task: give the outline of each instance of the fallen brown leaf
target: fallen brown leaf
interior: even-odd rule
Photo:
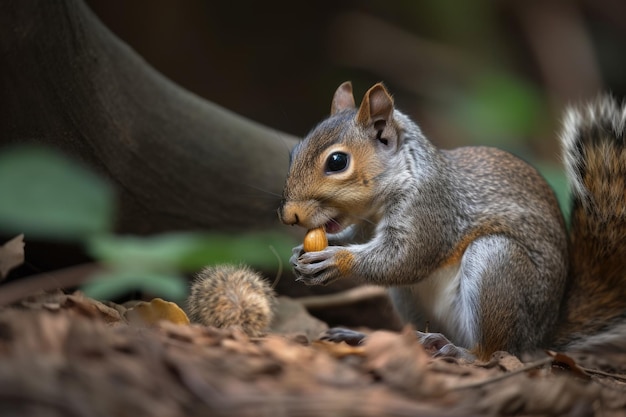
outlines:
[[[240,331],[196,325],[177,325],[163,320],[150,327],[130,326],[123,317],[126,308],[110,303],[104,305],[79,293],[67,295],[57,292],[32,297],[17,308],[0,309],[0,410],[11,410],[12,414],[38,417],[111,415],[190,416],[306,416],[375,417],[498,415],[625,415],[626,386],[617,376],[593,374],[591,381],[574,378],[571,372],[559,373],[549,372],[546,366],[553,358],[520,366],[518,359],[504,353],[495,355],[490,366],[430,357],[417,341],[414,332],[371,332],[363,345],[352,347],[326,342],[311,342],[290,336],[275,334],[252,339]],[[605,364],[616,367],[626,362],[617,355]]]
[[[276,297],[276,303],[274,307],[275,312],[274,317],[270,326],[270,332],[274,333],[289,334],[304,334],[310,340],[314,340],[318,338],[321,333],[328,329],[327,324],[309,314],[307,310],[298,300],[283,296]]]
[[[431,356],[426,353],[413,331],[407,329],[402,334],[386,331],[377,331],[372,333],[366,338],[364,343],[366,358],[365,367],[395,389],[405,392],[413,397],[420,397],[430,395],[441,389],[440,380],[425,371],[431,361]]]
[[[162,320],[178,324],[189,325],[190,321],[185,312],[176,304],[172,302],[166,301],[160,298],[155,298],[148,302],[142,301],[138,303],[126,310],[125,317],[130,323],[140,325],[153,325]]]
[[[524,365],[519,358],[507,352],[496,352],[497,356],[498,365],[504,370],[509,372],[514,371],[523,367]]]
[[[311,343],[311,345],[313,348],[324,351],[328,353],[332,356],[336,358],[342,358],[351,355],[364,356],[365,350],[364,346],[356,346],[350,345],[344,342],[339,343],[331,342],[324,340],[316,340]]]
[[[553,358],[553,367],[555,366],[568,369],[573,375],[586,380],[589,380],[590,378],[589,374],[579,367],[574,359],[566,354],[552,351],[545,351],[549,356]]]
[[[599,387],[585,384],[569,378],[530,378],[525,374],[521,373],[509,378],[505,379],[490,387],[482,387],[484,396],[477,405],[477,409],[484,413],[496,415],[529,414],[542,414],[559,415],[575,410],[579,412],[586,410],[582,415],[588,415],[593,409],[595,400],[599,395]]]
[[[101,318],[108,323],[114,323],[119,322],[123,319],[119,312],[126,310],[122,308],[118,309],[108,306],[100,301],[84,296],[79,290],[71,294],[67,294],[60,290],[43,292],[27,297],[17,304],[30,309],[43,309],[51,311],[66,309],[74,313],[89,317],[97,318]]]
[[[24,235],[21,234],[6,242],[4,245],[0,246],[0,281],[6,278],[11,270],[23,264],[25,258],[24,251]]]

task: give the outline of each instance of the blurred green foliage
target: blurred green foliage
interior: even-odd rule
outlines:
[[[198,233],[169,233],[150,237],[118,236],[107,234],[97,236],[88,241],[88,249],[91,255],[109,268],[110,272],[99,275],[83,288],[86,293],[95,298],[110,298],[115,295],[133,290],[139,290],[173,300],[183,300],[187,293],[187,282],[181,277],[181,273],[196,271],[207,265],[225,263],[244,264],[263,269],[276,269],[280,262],[286,264],[291,253],[291,248],[296,245],[293,240],[282,235],[268,232],[264,233],[230,235]]]
[[[275,266],[277,261],[269,247],[272,246],[277,252],[290,255],[293,244],[292,240],[275,233],[264,233],[236,235],[192,233],[170,233],[147,238],[142,237],[105,235],[99,236],[89,243],[89,252],[97,259],[106,264],[121,267],[129,270],[139,268],[143,270],[154,269],[160,270],[171,269],[186,271],[196,270],[205,265],[223,262],[235,263],[244,262],[262,268],[271,268]]]
[[[80,240],[96,234],[109,231],[112,226],[114,210],[113,190],[107,183],[75,162],[60,154],[47,149],[36,147],[20,147],[6,150],[0,154],[0,230],[12,233],[43,236],[59,240]]]
[[[0,231],[7,233],[24,233],[26,238],[56,241],[73,241],[82,243],[93,257],[108,268],[106,272],[92,278],[83,288],[86,294],[95,298],[109,299],[137,290],[176,301],[182,301],[187,293],[187,283],[182,273],[196,271],[209,264],[226,263],[243,263],[259,268],[275,269],[278,263],[287,261],[295,242],[285,236],[274,233],[258,233],[250,235],[231,235],[192,233],[173,233],[148,237],[118,236],[112,234],[115,200],[112,188],[108,183],[74,161],[56,152],[38,147],[19,147],[0,152]],[[283,256],[278,260],[275,253]]]
[[[571,208],[571,194],[565,172],[560,167],[547,163],[538,163],[540,162],[534,164],[553,189],[558,200],[565,219],[569,224],[569,220]]]
[[[521,79],[504,72],[479,75],[474,79],[467,94],[459,95],[453,110],[458,126],[466,126],[467,139],[473,144],[480,145],[498,146],[512,149],[517,142],[530,136],[537,130],[537,126],[541,118],[547,111],[538,92],[532,86]]]

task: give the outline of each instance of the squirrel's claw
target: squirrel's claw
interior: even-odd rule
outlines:
[[[291,256],[289,261],[292,266],[298,265],[297,264],[298,260],[300,256],[304,253],[303,246],[303,244],[300,244],[292,249],[292,256]]]
[[[294,247],[294,254],[291,259],[292,266],[296,275],[296,280],[302,282],[307,285],[326,285],[334,281],[340,277],[339,271],[336,265],[334,254],[341,248],[331,246],[321,251],[302,253],[298,256]]]
[[[365,340],[367,336],[365,333],[360,332],[349,329],[337,327],[335,327],[327,330],[320,336],[320,340],[324,340],[338,343],[345,342],[350,345],[355,346],[362,344]]]
[[[451,342],[441,333],[427,333],[416,331],[417,336],[420,342],[427,351],[431,352],[434,357],[447,357],[460,359],[464,359],[469,362],[473,362],[476,358],[469,350],[455,345]]]

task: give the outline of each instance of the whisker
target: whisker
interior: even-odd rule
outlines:
[[[287,153],[288,158],[290,158],[292,149],[290,146],[290,143],[286,140],[285,135],[281,134],[282,133],[278,131],[274,131],[275,133],[275,137],[283,144],[285,149]],[[288,116],[285,112],[285,117],[289,117]],[[300,139],[301,141],[301,138],[297,138]]]
[[[356,218],[364,222],[368,223],[372,225],[375,225],[375,223],[371,220],[367,218],[359,216],[359,217]]]
[[[286,151],[287,151],[287,156],[290,157],[292,149],[289,145],[284,136],[280,134],[278,134],[276,135],[284,146]]]
[[[282,194],[277,193],[260,187],[249,184],[244,183],[240,183],[240,185],[254,189],[263,193],[267,195],[275,197],[282,198]]]

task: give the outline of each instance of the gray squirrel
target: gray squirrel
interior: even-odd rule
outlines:
[[[400,316],[419,330],[426,322],[441,335],[420,333],[422,339],[449,355],[488,359],[494,351],[504,350],[517,354],[544,348],[564,350],[607,349],[626,349],[626,110],[609,97],[603,97],[583,108],[568,110],[561,137],[566,171],[573,192],[571,222],[568,232],[553,190],[533,167],[509,153],[490,147],[464,147],[451,150],[437,149],[410,118],[396,109],[388,90],[379,82],[368,90],[357,109],[350,81],[339,85],[332,100],[330,116],[321,122],[293,149],[279,214],[283,223],[311,229],[324,226],[330,245],[323,250],[304,253],[301,245],[295,248],[291,260],[297,280],[309,285],[323,285],[347,277],[361,283],[390,287],[389,294]],[[359,340],[363,334],[339,329],[328,337],[333,340]]]

